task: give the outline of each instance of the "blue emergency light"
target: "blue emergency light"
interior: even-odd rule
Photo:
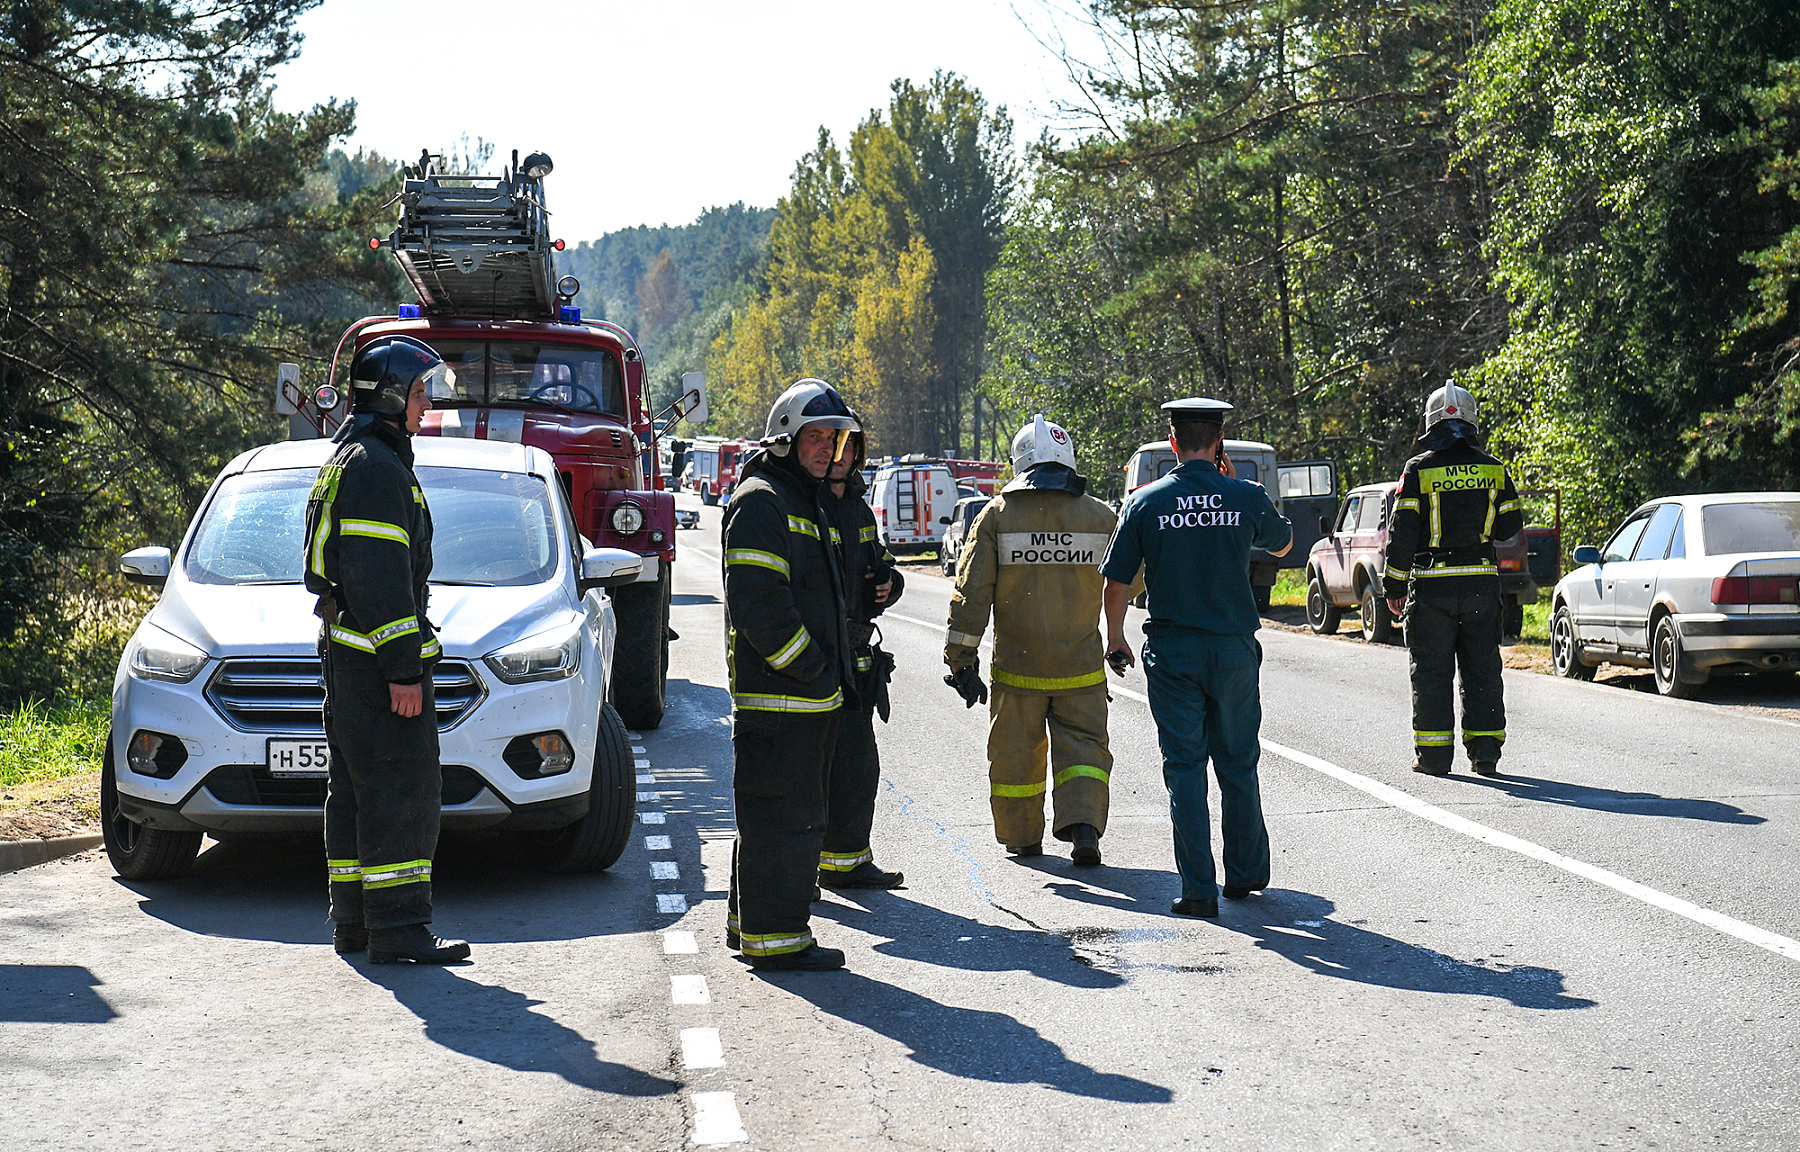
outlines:
[[[581,310],[579,306],[565,305],[559,308],[560,322],[568,324],[581,324]]]
[[[421,316],[421,306],[417,304],[402,304],[398,306],[397,315],[399,319],[419,319]]]

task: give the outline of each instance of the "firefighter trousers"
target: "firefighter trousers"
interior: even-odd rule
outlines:
[[[1164,628],[1144,644],[1143,659],[1151,711],[1157,727],[1170,806],[1175,858],[1184,898],[1217,899],[1217,879],[1212,851],[1207,766],[1210,760],[1219,788],[1224,873],[1226,886],[1258,890],[1269,883],[1270,847],[1261,805],[1258,771],[1261,710],[1259,680],[1261,649],[1253,635],[1220,635]]]
[[[417,717],[403,718],[392,711],[389,684],[377,668],[348,666],[325,653],[326,690],[324,714],[330,757],[324,813],[324,833],[329,873],[330,915],[338,923],[363,923],[372,929],[424,924],[432,921],[431,872],[441,819],[442,783],[434,693],[429,661],[422,685],[422,709]]]
[[[1496,577],[1451,577],[1461,587],[1438,589],[1421,594],[1419,580],[1409,586],[1403,633],[1409,653],[1415,750],[1421,767],[1436,770],[1452,767],[1455,732],[1452,682],[1460,678],[1463,742],[1471,761],[1498,761],[1506,734],[1501,655],[1501,604]]]
[[[1090,824],[1103,836],[1107,825],[1111,760],[1108,741],[1106,692],[1101,691],[1056,695],[1031,695],[1009,692],[996,683],[991,692],[988,748],[991,803],[997,841],[1013,849],[1041,843],[1045,828],[1043,793],[1051,791],[1053,814],[1052,830],[1058,839],[1070,840],[1073,825]],[[1047,780],[1046,757],[1051,771]]]
[[[748,958],[802,951],[813,942],[810,921],[825,821],[825,795],[842,709],[821,713],[777,713],[743,709],[736,714],[733,732],[734,767],[733,790],[737,826],[728,903],[728,928],[739,934],[742,953]]]
[[[818,866],[821,872],[850,872],[863,863],[872,861],[871,832],[879,779],[879,756],[873,724],[873,708],[840,709],[834,752],[828,775],[825,824]]]

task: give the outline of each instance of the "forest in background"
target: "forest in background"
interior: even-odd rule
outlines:
[[[842,144],[822,130],[776,208],[713,207],[692,224],[617,231],[564,253],[587,310],[635,329],[659,400],[684,370],[708,370],[718,434],[756,434],[772,397],[801,374],[833,379],[867,416],[874,451],[1003,456],[1013,429],[1039,409],[1073,429],[1098,491],[1117,495],[1124,457],[1159,432],[1158,403],[1198,392],[1237,404],[1232,434],[1274,442],[1284,459],[1332,458],[1343,486],[1393,475],[1410,450],[1424,396],[1452,376],[1477,391],[1494,449],[1514,461],[1522,486],[1561,492],[1566,544],[1593,541],[1642,498],[1677,491],[1800,487],[1800,344],[1793,312],[1800,259],[1800,12],[1785,0],[1098,0],[1086,9],[1105,53],[1068,63],[1085,96],[1077,130],[1016,146],[1009,117],[964,77],[900,78]],[[119,550],[176,537],[216,469],[236,451],[280,434],[266,397],[276,360],[322,366],[346,321],[405,299],[394,261],[364,243],[390,227],[396,168],[387,157],[342,152],[355,106],[333,102],[296,116],[275,110],[270,71],[297,51],[292,20],[314,0],[267,0],[226,10],[111,0],[40,1],[0,11],[0,585],[0,699],[103,694],[118,642],[144,606],[113,572]],[[446,147],[477,164],[486,144]]]

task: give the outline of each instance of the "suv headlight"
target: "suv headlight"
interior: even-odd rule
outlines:
[[[197,648],[165,632],[147,629],[134,649],[127,673],[134,678],[184,683],[191,681],[207,663],[208,656]]]
[[[631,536],[641,530],[645,522],[645,516],[642,509],[637,503],[627,500],[616,505],[611,512],[610,521],[612,529],[621,536]]]
[[[546,644],[542,637],[535,637],[486,656],[483,660],[502,680],[510,684],[567,679],[579,670],[580,634],[578,630],[559,643]]]

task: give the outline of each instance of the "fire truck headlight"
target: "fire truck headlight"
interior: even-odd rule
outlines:
[[[533,180],[541,179],[553,172],[553,162],[546,152],[533,152],[526,157],[521,166],[522,173]]]
[[[613,531],[622,536],[631,536],[639,532],[644,527],[645,517],[640,506],[633,501],[623,501],[614,507],[611,513],[610,521]]]

